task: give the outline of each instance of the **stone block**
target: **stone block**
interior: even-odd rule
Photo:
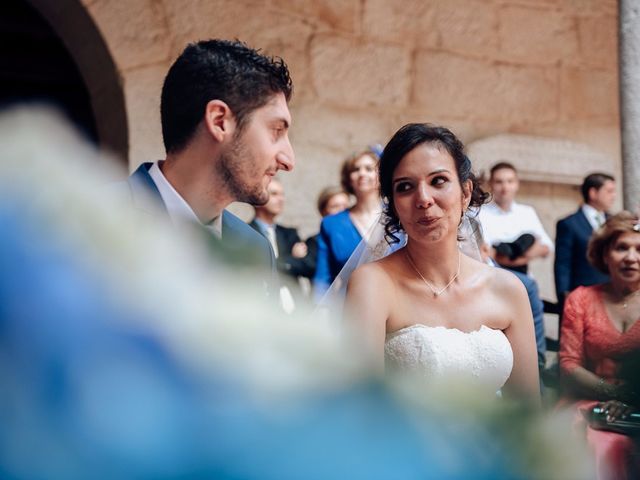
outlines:
[[[382,0],[370,0],[364,3],[362,32],[366,37],[384,41],[418,46],[422,48],[438,46],[438,33],[436,28],[435,19],[437,4],[431,1],[417,0],[408,0],[401,2]]]
[[[528,8],[516,6],[505,6],[499,10],[500,57],[504,60],[526,64],[555,64],[564,59],[568,59],[576,56],[578,51],[578,39],[577,30],[571,17],[566,16],[554,9],[534,8]]]
[[[298,160],[294,171],[277,175],[282,182],[285,192],[285,205],[283,215],[278,219],[282,224],[297,227],[301,237],[305,238],[318,232],[321,218],[316,207],[317,194],[325,187],[331,185],[339,185],[339,173],[342,157],[330,149],[296,145],[296,152]]]
[[[165,12],[161,4],[152,0],[133,0],[129,2],[124,2],[116,0],[104,0],[87,5],[87,9],[102,34],[119,70],[166,61],[170,57],[171,47],[171,41],[166,25]]]
[[[130,150],[129,155],[129,164],[132,170],[142,162],[156,160],[166,157],[162,139],[160,113],[160,98],[163,80],[169,66],[168,64],[159,64],[126,71],[123,75],[123,84],[128,121]]]
[[[301,18],[291,15],[286,15],[270,8],[263,2],[249,0],[233,2],[218,0],[165,0],[169,29],[173,38],[173,57],[178,56],[187,44],[196,41],[214,38],[238,39],[257,49],[261,49],[271,55],[285,56],[280,53],[286,48],[304,52],[313,28]]]
[[[169,28],[174,39],[173,44],[172,58],[177,57],[189,42],[213,38],[240,39],[252,47],[260,50],[267,54],[282,57],[288,64],[294,83],[294,98],[298,101],[313,93],[302,85],[310,85],[307,49],[313,29],[311,25],[302,18],[267,8],[263,2],[244,1],[232,2],[202,0],[166,1],[169,23]],[[243,21],[237,22],[240,17]]]
[[[396,128],[390,121],[389,115],[382,115],[378,112],[367,110],[358,111],[334,108],[313,104],[292,106],[292,119],[291,140],[295,150],[300,145],[334,150],[339,158],[344,158],[351,153],[374,143],[385,143]]]
[[[486,111],[488,116],[500,107],[500,102],[494,93],[499,81],[499,73],[497,68],[491,64],[480,60],[466,58],[456,55],[434,51],[421,51],[416,56],[414,68],[415,72],[412,95],[412,105],[420,107],[428,113],[430,117],[446,116],[455,118],[476,117],[483,117],[482,112]]]
[[[359,108],[369,106],[388,106],[401,107],[407,103],[409,87],[410,52],[402,47],[369,43],[360,43],[352,39],[321,35],[313,39],[311,46],[311,58],[312,76],[315,90],[319,99],[342,106],[347,106]]]
[[[577,119],[561,121],[546,125],[536,126],[534,133],[537,135],[568,139],[574,142],[578,142],[591,147],[594,151],[598,151],[611,160],[612,164],[604,164],[600,166],[600,170],[608,170],[616,175],[621,155],[621,139],[620,128],[618,122],[607,124],[602,126],[598,126],[589,121],[581,121]]]
[[[578,26],[580,50],[580,61],[582,65],[611,68],[616,70],[618,62],[618,33],[617,18],[609,16],[600,16],[598,17],[583,17],[578,19]]]
[[[547,8],[551,8],[556,7],[562,4],[566,0],[508,0],[501,3],[506,4],[514,6],[519,6],[539,8],[542,7]]]
[[[306,52],[302,52],[296,48],[288,45],[274,51],[274,55],[280,56],[287,63],[294,86],[292,99],[289,105],[295,105],[312,101],[315,97],[315,93],[312,87],[313,83],[311,76],[311,70],[309,66],[309,58]]]
[[[600,151],[592,148],[588,145],[570,141],[566,139],[539,137],[529,135],[511,134],[501,134],[471,142],[468,146],[468,153],[473,160],[475,167],[487,171],[499,160],[503,159],[510,162],[518,169],[519,175],[522,180],[557,184],[580,185],[586,171],[605,169],[612,164],[612,160]]]
[[[481,0],[447,0],[449,1],[439,1],[435,16],[435,24],[441,40],[440,44],[442,49],[462,53],[466,55],[489,56],[494,56],[498,46],[498,18],[496,6]]]
[[[555,69],[534,67],[519,67],[506,65],[499,67],[500,81],[497,87],[497,95],[503,105],[498,111],[502,111],[501,116],[509,118],[511,124],[524,125],[532,125],[556,121],[559,116],[558,102],[559,86]]]
[[[307,22],[312,24],[318,27],[319,31],[332,30],[351,32],[359,31],[361,4],[360,0],[272,0],[271,5],[275,8],[288,15],[292,14],[301,17]]]
[[[605,15],[617,17],[618,15],[618,0],[563,0],[560,4],[563,11],[579,17]]]
[[[585,69],[568,67],[561,70],[561,107],[563,118],[568,120],[575,119],[589,119],[609,123],[617,123],[619,114],[618,95],[618,76],[615,70],[607,70]]]
[[[512,121],[533,123],[552,120],[556,118],[557,83],[553,72],[547,69],[535,67],[516,67],[461,57],[455,55],[428,51],[417,54],[415,69],[416,73],[412,99],[426,110],[431,117],[443,116],[448,118],[498,122],[502,125],[507,125]]]

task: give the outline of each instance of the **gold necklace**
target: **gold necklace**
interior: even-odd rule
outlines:
[[[628,304],[631,299],[640,294],[640,290],[636,290],[636,291],[623,297],[623,309],[627,309],[628,308]]]
[[[440,295],[456,280],[459,275],[460,271],[461,259],[461,254],[459,250],[458,263],[457,270],[455,274],[451,279],[442,289],[438,290],[433,287],[424,277],[420,272],[416,266],[406,246],[404,250],[408,261],[412,267],[418,275],[429,288],[433,293],[434,297],[438,297]]]

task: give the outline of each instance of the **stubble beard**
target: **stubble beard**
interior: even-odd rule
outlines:
[[[243,141],[242,136],[237,136],[227,151],[223,152],[218,163],[218,172],[223,181],[226,188],[235,201],[243,202],[258,206],[266,204],[269,198],[269,194],[266,188],[259,182],[254,185],[248,183],[242,179],[252,177],[252,166],[256,163]]]

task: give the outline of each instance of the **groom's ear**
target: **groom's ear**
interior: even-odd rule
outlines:
[[[206,129],[215,140],[220,143],[232,138],[236,127],[236,120],[234,115],[229,106],[223,101],[215,99],[208,102],[205,108],[204,123]]]

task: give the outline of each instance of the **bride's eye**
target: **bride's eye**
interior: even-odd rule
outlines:
[[[411,188],[411,184],[408,182],[399,182],[397,183],[396,183],[394,191],[397,193],[403,193],[407,191]]]
[[[431,184],[434,186],[439,186],[444,184],[450,180],[447,177],[443,176],[437,176],[432,179]]]

